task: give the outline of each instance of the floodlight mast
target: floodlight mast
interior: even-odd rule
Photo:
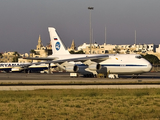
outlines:
[[[92,33],[91,20],[91,10],[95,9],[93,8],[95,7],[88,7],[88,8],[90,11],[90,54],[92,53],[91,49],[92,51],[91,47],[92,41],[91,43],[92,39],[92,35],[91,31]]]

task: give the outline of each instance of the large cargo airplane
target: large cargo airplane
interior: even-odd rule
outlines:
[[[47,62],[43,62],[43,63],[48,64],[53,63],[57,66],[68,72],[79,73],[85,76],[95,76],[100,73],[105,74],[103,75],[107,76],[107,74],[113,75],[113,78],[117,77],[119,73],[120,74],[125,74],[123,75],[130,74],[136,75],[141,74],[147,72],[148,72],[151,70],[152,66],[146,59],[142,58],[142,56],[138,54],[70,54],[66,49],[63,43],[57,33],[55,28],[49,27],[48,30],[49,30],[52,47],[52,51],[53,53],[52,55],[45,58],[25,58],[28,59],[33,59],[44,60],[48,60]]]

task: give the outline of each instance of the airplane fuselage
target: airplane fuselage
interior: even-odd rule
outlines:
[[[109,58],[105,58],[107,59],[99,63],[100,64],[102,68],[99,70],[96,71],[104,74],[108,73],[115,74],[139,74],[143,73],[148,72],[151,70],[152,66],[150,63],[139,55],[137,54],[108,54]],[[55,56],[55,54],[54,57],[57,57],[59,61],[60,60],[69,59],[67,58],[73,59],[79,57],[86,57],[95,56],[95,54],[71,54],[69,55],[59,55]],[[81,67],[82,71],[79,71],[79,73],[83,74],[88,73],[88,71],[84,71],[84,69],[88,68],[88,65],[86,65],[80,62],[70,62],[72,61],[68,62],[76,65],[80,67]],[[98,53],[97,57],[101,56]],[[49,57],[53,57],[54,56],[49,56]]]
[[[28,65],[29,65],[27,68],[28,70],[35,71],[41,71],[45,69],[48,69],[48,66],[44,64],[42,65],[30,65],[32,63],[23,63],[14,62],[10,63],[0,63],[0,70],[3,71],[8,71],[6,72],[13,71],[11,72],[15,71],[15,70],[20,72],[21,71],[25,69],[27,69],[22,67],[24,67]],[[21,68],[23,69],[20,69]]]

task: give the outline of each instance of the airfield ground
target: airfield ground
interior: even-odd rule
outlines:
[[[155,88],[143,87],[146,85],[153,85],[160,86],[160,77],[159,73],[149,73],[141,75],[138,79],[131,79],[131,76],[122,76],[118,79],[96,78],[85,78],[81,77],[77,78],[70,78],[68,73],[57,73],[49,75],[47,74],[40,74],[9,73],[0,73],[0,89],[1,87],[0,96],[0,113],[1,119],[8,119],[12,120],[23,119],[32,119],[36,120],[41,119],[45,119],[50,120],[54,119],[59,120],[65,120],[74,119],[79,120],[83,119],[108,120],[125,120],[132,119],[130,120],[141,119],[156,120],[160,119],[160,88]],[[96,88],[73,89],[69,88],[65,89],[60,88],[60,86],[69,86],[68,84],[75,87],[82,86],[87,86],[84,84],[88,84],[88,86],[102,84],[100,85],[106,84],[108,86],[123,86],[125,83],[127,87],[131,85],[136,87],[134,89],[128,88],[106,88],[108,87],[102,89],[98,87]],[[37,89],[23,89],[27,87],[35,88],[39,86],[43,86],[45,88]],[[135,86],[139,86],[142,84],[143,88],[138,88]],[[7,91],[2,87],[9,87]],[[14,89],[14,87],[21,87],[21,89]],[[47,85],[48,86],[53,87],[47,89]],[[56,85],[59,88],[55,89]],[[77,84],[78,86],[74,85]]]

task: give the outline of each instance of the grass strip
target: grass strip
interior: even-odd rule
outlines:
[[[53,120],[53,119],[58,120],[70,120],[74,119],[79,120],[84,119],[109,120],[125,120],[131,119],[129,120],[136,119],[160,119],[160,89],[95,89],[73,90],[68,89],[66,90],[45,90],[23,91],[0,91],[0,113],[1,119],[20,120],[22,119],[25,120],[31,119],[36,120],[40,119]]]

